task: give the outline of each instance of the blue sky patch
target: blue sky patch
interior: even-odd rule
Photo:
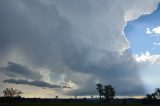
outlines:
[[[152,13],[150,14],[144,15],[135,20],[126,22],[128,23],[124,30],[125,34],[127,38],[130,42],[130,49],[133,54],[140,54],[145,52],[148,51],[152,54],[160,54],[160,33],[157,32],[160,32],[160,4],[159,4],[157,9]]]

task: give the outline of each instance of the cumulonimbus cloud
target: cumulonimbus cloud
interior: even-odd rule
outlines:
[[[19,64],[23,64],[30,74],[32,70],[28,70],[30,66],[38,72],[38,69],[47,69],[51,74],[49,77],[50,80],[62,80],[67,81],[71,80],[81,87],[73,91],[67,92],[68,95],[80,95],[97,94],[95,87],[97,81],[99,81],[105,84],[108,83],[112,83],[118,90],[118,95],[129,95],[133,94],[137,95],[144,94],[145,89],[143,87],[143,83],[139,77],[137,63],[127,50],[130,46],[123,32],[123,30],[127,20],[132,20],[145,13],[153,12],[159,0],[144,0],[133,0],[103,0],[99,1],[95,0],[78,0],[80,1],[70,0],[67,1],[63,0],[14,0],[0,1],[0,39],[0,67],[6,67],[3,65],[11,61],[14,63],[9,63],[6,68],[8,72],[21,74],[21,71],[13,70],[13,66],[23,67]],[[61,78],[54,78],[52,74]],[[31,85],[32,82],[26,82]]]

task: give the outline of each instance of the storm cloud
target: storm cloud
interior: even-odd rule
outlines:
[[[26,66],[19,64],[11,62],[8,62],[8,65],[5,67],[1,67],[0,69],[3,70],[4,73],[10,76],[17,77],[18,76],[23,78],[34,79],[41,79],[42,77],[39,72],[36,72],[30,69]]]
[[[41,75],[39,74],[41,69],[47,70],[49,79],[51,81],[55,81],[66,82],[71,81],[79,87],[63,94],[69,95],[82,95],[97,94],[96,89],[96,83],[101,82],[105,84],[111,83],[117,90],[118,95],[141,95],[145,93],[145,89],[143,87],[143,83],[139,75],[137,63],[129,52],[130,45],[123,33],[123,29],[126,23],[126,20],[132,20],[143,14],[151,12],[154,10],[159,0],[145,0],[145,5],[143,0],[121,0],[123,1],[115,0],[66,0],[4,0],[0,2],[0,49],[0,66],[3,67],[0,72],[7,72],[8,75],[20,75],[27,79],[33,79],[37,81],[17,80],[13,79],[7,80],[4,77],[4,82],[33,85],[41,87],[47,86],[50,87],[55,86],[40,81]]]
[[[25,84],[39,87],[48,88],[70,88],[66,86],[55,85],[42,81],[29,81],[22,79],[17,80],[13,79],[9,79],[2,81],[5,83],[21,84]]]

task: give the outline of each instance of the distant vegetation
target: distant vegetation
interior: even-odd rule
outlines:
[[[158,88],[156,88],[155,92],[151,94],[146,94],[146,99],[160,99],[160,89]]]
[[[97,84],[97,89],[99,93],[100,97],[100,102],[103,95],[104,97],[108,102],[109,104],[111,100],[114,99],[115,94],[116,92],[114,88],[113,89],[112,85],[108,84],[110,85],[104,85],[104,86],[100,83]]]
[[[7,88],[2,92],[4,93],[4,97],[12,97],[10,98],[17,97],[21,97],[22,93],[24,93],[20,90],[11,88]]]
[[[145,97],[141,99],[135,99],[131,98],[121,99],[115,98],[116,94],[116,90],[115,89],[112,85],[108,84],[109,85],[103,85],[100,83],[99,82],[96,86],[96,88],[99,94],[99,99],[97,98],[93,98],[93,96],[92,95],[90,99],[85,98],[81,98],[81,99],[76,97],[74,98],[62,99],[57,96],[55,97],[57,98],[49,98],[51,99],[43,98],[44,99],[38,98],[23,98],[20,96],[24,93],[21,90],[12,88],[7,88],[4,90],[3,91],[3,97],[0,97],[0,106],[2,106],[2,104],[6,106],[10,104],[10,103],[14,105],[24,106],[28,104],[36,106],[39,106],[40,104],[44,105],[61,106],[82,106],[86,105],[91,106],[89,105],[96,106],[104,106],[108,105],[117,106],[126,105],[127,103],[127,106],[144,106],[144,104],[149,104],[153,105],[157,104],[157,106],[160,104],[160,89],[158,88],[156,88],[154,92],[150,94],[146,94],[146,97]]]

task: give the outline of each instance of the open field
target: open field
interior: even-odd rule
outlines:
[[[87,103],[0,103],[0,106],[160,106],[157,104],[109,104],[111,105],[105,104],[103,104],[99,105],[101,104]]]
[[[116,99],[112,100],[109,102],[104,99],[98,100],[100,99],[89,99],[85,98],[79,99],[55,99],[49,98],[51,99],[47,98],[49,99],[41,98],[14,98],[4,97],[0,97],[0,106],[160,106],[160,100],[158,99],[153,100],[143,99],[130,99],[132,98],[124,99]]]

